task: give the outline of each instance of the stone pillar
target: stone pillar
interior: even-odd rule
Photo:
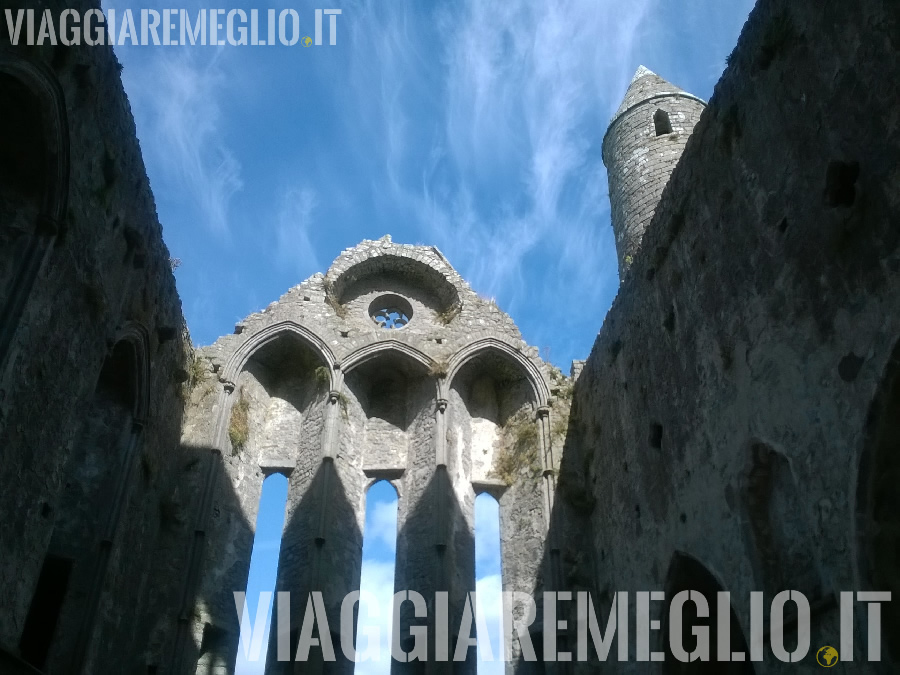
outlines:
[[[555,488],[554,481],[555,461],[554,461],[550,430],[550,409],[546,406],[540,406],[536,412],[536,422],[538,430],[539,451],[541,460],[543,503],[544,533],[548,533],[553,505]]]
[[[137,454],[140,448],[141,435],[145,426],[143,421],[132,419],[122,466],[114,486],[114,493],[101,535],[97,557],[87,604],[74,648],[72,673],[81,672],[84,666],[93,634],[100,602],[108,570],[110,555],[121,518],[132,476]]]

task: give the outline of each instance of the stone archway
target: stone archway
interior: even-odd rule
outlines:
[[[867,420],[866,439],[858,473],[857,502],[858,567],[862,586],[871,590],[892,592],[894,599],[900,595],[900,480],[900,342],[895,347],[869,412]],[[883,658],[892,663],[900,663],[900,648],[895,641],[884,637],[897,635],[900,630],[900,603],[892,602],[881,605]]]
[[[706,567],[689,555],[676,552],[669,566],[665,591],[667,604],[661,636],[665,654],[665,659],[662,670],[665,675],[753,675],[754,669],[749,660],[749,648],[732,606],[730,613],[730,652],[744,652],[745,661],[725,663],[716,661],[718,643],[716,628],[717,593],[724,591],[721,585]],[[689,652],[693,651],[696,641],[692,632],[692,627],[703,626],[708,627],[710,638],[710,661],[683,662],[676,659],[670,647],[669,632],[668,608],[674,596],[683,591],[699,592],[707,601],[709,610],[707,618],[700,617],[693,602],[686,602],[683,606],[683,648]]]

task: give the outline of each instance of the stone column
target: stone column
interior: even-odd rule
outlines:
[[[131,418],[126,448],[121,469],[116,477],[113,496],[100,539],[88,600],[74,648],[72,663],[72,673],[79,673],[83,669],[94,630],[99,606],[107,574],[111,552],[131,482],[136,456],[139,452],[141,436],[145,423]]]
[[[541,458],[542,480],[544,527],[544,533],[548,533],[554,498],[554,461],[550,430],[550,409],[546,406],[540,406],[536,412],[536,422],[538,429],[539,452]]]

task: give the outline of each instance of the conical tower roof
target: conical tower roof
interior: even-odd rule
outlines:
[[[673,94],[687,95],[696,98],[692,95],[664,79],[641,64],[635,73],[626,92],[624,99],[615,114],[613,121],[630,108],[642,101],[662,95]]]

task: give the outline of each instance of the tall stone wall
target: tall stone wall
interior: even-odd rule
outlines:
[[[0,444],[2,448],[0,510],[0,644],[5,672],[25,660],[47,672],[142,672],[161,664],[174,631],[177,586],[171,571],[180,565],[190,536],[181,526],[177,490],[182,458],[178,444],[190,351],[174,281],[113,50],[102,47],[13,47],[0,41],[0,117],[4,124],[0,153]],[[58,13],[73,4],[49,2],[39,6]],[[82,12],[93,5],[74,3]]]
[[[793,588],[807,593],[813,611],[812,654],[800,663],[782,664],[767,649],[765,662],[752,664],[754,672],[818,672],[814,650],[839,640],[835,593],[844,590],[899,590],[896,552],[896,495],[873,472],[896,477],[896,430],[887,411],[896,399],[900,252],[900,129],[897,116],[900,9],[895,2],[796,2],[761,0],[751,15],[725,73],[687,146],[577,383],[552,535],[562,540],[566,587],[593,587],[605,613],[613,591],[678,590],[688,582],[728,590],[744,637],[748,635],[750,591],[778,591]],[[886,608],[882,647],[891,665],[866,662],[865,611],[858,605],[855,661],[840,663],[846,672],[895,672],[897,613]],[[600,672],[647,673],[632,651],[631,663],[602,663]],[[664,618],[664,603],[653,603],[652,618]],[[660,652],[662,630],[650,638]]]

